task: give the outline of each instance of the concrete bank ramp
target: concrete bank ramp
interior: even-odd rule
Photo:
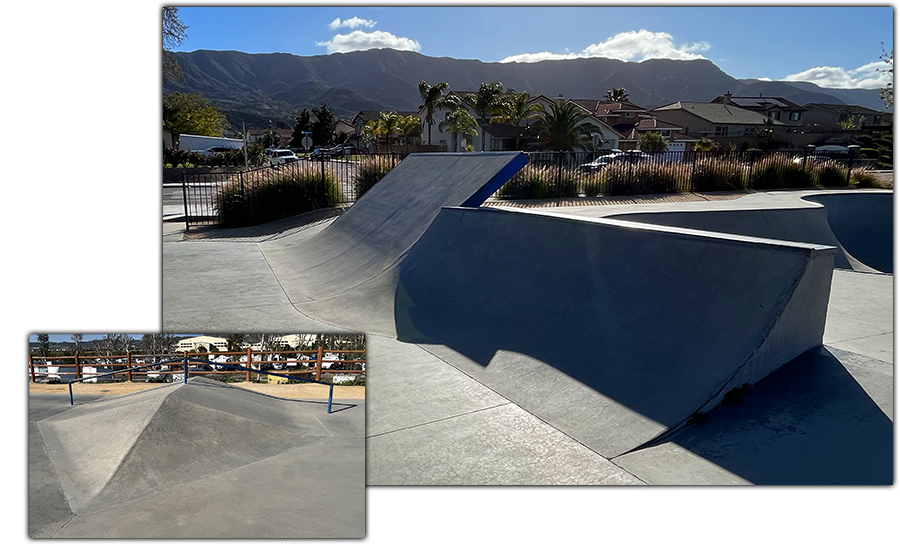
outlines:
[[[892,272],[893,255],[893,229],[892,196],[891,192],[849,192],[803,196],[809,205],[805,207],[777,208],[716,209],[711,210],[644,212],[612,215],[608,218],[633,222],[639,222],[758,237],[837,246],[834,260],[836,268],[868,272]]]
[[[308,504],[300,499],[307,496],[289,477],[275,478],[286,461],[294,461],[297,475],[305,473],[301,461],[310,455],[326,452],[335,436],[320,419],[325,415],[321,405],[278,399],[203,378],[193,378],[186,384],[179,383],[124,396],[80,404],[36,423],[71,512],[75,517],[56,536],[95,537],[158,537],[150,524],[131,523],[120,533],[97,524],[110,514],[131,512],[141,516],[154,512],[158,523],[170,525],[171,530],[162,537],[202,537],[228,530],[229,520],[219,506],[229,506],[245,514],[226,536],[249,537],[265,536],[274,527],[282,537],[301,532],[274,525],[250,527],[252,515],[265,514],[265,509],[287,497],[296,497],[294,504],[299,508]],[[251,473],[265,479],[267,465],[272,476],[254,499],[234,500],[235,486],[222,474],[257,468]],[[192,512],[182,523],[197,522],[183,531],[176,526],[189,505],[179,501],[193,485],[195,494],[215,502],[214,507]],[[364,445],[360,431],[356,450],[357,486],[364,507]],[[327,498],[315,503],[320,510],[327,510],[330,504]],[[333,504],[347,488],[334,488]],[[363,506],[350,514],[364,515]],[[147,508],[146,500],[160,502]]]
[[[632,450],[686,421],[695,411],[712,409],[728,391],[745,383],[754,383],[802,353],[821,344],[831,280],[835,248],[602,219],[586,219],[511,210],[444,208],[401,264],[395,300],[395,318],[399,340],[445,346],[475,363],[476,379],[609,458]],[[488,365],[512,352],[525,358],[516,366]],[[563,384],[555,380],[560,372],[576,381]],[[583,408],[572,402],[580,399],[592,401]],[[591,390],[590,397],[582,397],[584,386]],[[562,385],[556,393],[549,385]]]
[[[520,152],[508,153],[419,153],[409,155],[339,218],[312,238],[290,238],[260,244],[269,264],[293,304],[337,295],[373,278],[391,267],[405,251],[419,239],[443,206],[477,207],[528,162],[526,156]]]

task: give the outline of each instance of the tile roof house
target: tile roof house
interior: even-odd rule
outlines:
[[[732,138],[751,137],[756,130],[763,128],[766,118],[763,114],[728,104],[720,103],[706,103],[680,101],[648,111],[655,117],[661,118],[668,122],[682,126],[682,132],[695,138],[706,136],[713,137]],[[785,124],[779,120],[774,120],[775,127],[783,129]]]
[[[787,127],[798,127],[803,125],[803,114],[806,110],[799,105],[782,97],[766,97],[760,96],[754,97],[750,96],[746,97],[734,96],[729,92],[724,95],[716,97],[710,103],[725,104],[758,113],[775,121],[780,122]]]
[[[648,132],[657,132],[667,141],[669,152],[677,152],[690,151],[699,140],[682,132],[682,127],[653,117],[642,119],[634,125],[626,124],[620,124],[619,126],[630,126],[631,129],[624,133],[624,139],[620,141],[621,149],[626,150],[637,149],[641,135]]]
[[[893,124],[893,113],[884,112],[855,105],[848,105],[821,103],[811,103],[803,106],[805,111],[804,120],[805,126],[809,129],[828,131],[839,130],[842,122],[852,119],[858,122],[863,130],[881,131],[891,129]]]

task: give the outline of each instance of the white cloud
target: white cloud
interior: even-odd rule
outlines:
[[[328,41],[316,42],[317,46],[323,46],[327,48],[328,53],[344,53],[348,52],[381,48],[389,48],[399,50],[419,51],[421,47],[417,41],[404,37],[398,37],[388,32],[382,31],[365,32],[361,31],[354,31],[347,34],[337,34]]]
[[[890,82],[890,75],[883,71],[891,68],[888,63],[881,61],[875,61],[851,70],[846,70],[841,67],[824,66],[816,67],[797,73],[786,76],[784,81],[804,81],[813,83],[822,87],[835,88],[856,88],[875,89],[887,86]]]
[[[377,21],[363,19],[358,17],[353,17],[345,20],[337,18],[329,24],[329,29],[333,30],[344,27],[355,29],[359,27],[373,28]]]
[[[669,33],[661,32],[657,33],[643,30],[623,32],[609,38],[605,41],[587,46],[580,53],[558,54],[547,52],[518,54],[502,59],[501,63],[516,62],[535,62],[543,60],[554,60],[597,57],[616,59],[626,61],[640,61],[660,58],[682,60],[705,59],[701,53],[710,49],[710,44],[704,41],[677,46]]]

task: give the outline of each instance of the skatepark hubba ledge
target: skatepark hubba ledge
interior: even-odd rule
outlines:
[[[520,153],[410,155],[340,219],[277,239],[257,242],[260,258],[301,320],[369,332],[367,482],[371,484],[699,483],[890,483],[892,410],[878,399],[892,377],[877,358],[837,349],[821,354],[827,314],[835,312],[833,268],[856,269],[881,264],[836,240],[853,236],[819,214],[816,234],[795,236],[788,212],[774,218],[761,212],[737,219],[717,217],[733,228],[717,231],[696,212],[691,223],[613,216],[491,209],[477,206],[523,164]],[[196,278],[180,264],[182,258],[228,253],[224,244],[180,242],[164,245],[164,320],[167,328],[188,326],[171,307],[176,286]],[[774,440],[816,438],[791,460],[816,472],[790,474],[758,456],[770,451],[773,459],[785,459]],[[740,424],[760,423],[775,403],[785,410],[771,437],[745,435]],[[786,389],[762,388],[804,372],[815,380],[806,386],[792,383],[796,397],[776,402]],[[829,448],[851,442],[869,463],[855,468]],[[722,406],[745,396],[756,413],[738,422]],[[253,327],[293,327],[290,312],[278,310],[278,315]],[[822,208],[785,195],[768,211],[803,204],[818,212]],[[811,407],[812,401],[830,398],[856,401],[853,406]],[[878,379],[861,386],[853,365]],[[884,275],[847,272],[877,279],[879,293],[885,290]],[[677,442],[686,431],[692,435],[694,451]],[[817,381],[817,365],[825,369],[832,381]],[[204,311],[202,295],[191,297],[196,312]],[[682,208],[657,205],[657,216]],[[278,295],[273,289],[257,288],[261,297]]]

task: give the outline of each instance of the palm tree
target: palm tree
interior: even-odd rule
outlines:
[[[451,140],[453,144],[453,152],[457,151],[457,138],[459,133],[465,136],[477,136],[476,120],[470,115],[466,109],[460,107],[446,117],[446,121],[439,123],[439,131],[443,132],[448,130],[451,134]]]
[[[415,115],[410,115],[408,116],[400,116],[399,119],[398,127],[400,135],[405,138],[406,150],[407,154],[409,151],[409,141],[411,136],[421,135],[422,128],[419,118]]]
[[[433,113],[445,107],[456,108],[457,104],[455,97],[445,96],[443,92],[450,86],[447,82],[442,82],[432,86],[425,81],[420,81],[418,85],[419,91],[426,114],[425,121],[428,127],[428,145],[431,145],[431,128],[434,123]]]
[[[387,139],[388,146],[391,152],[393,152],[393,136],[395,132],[399,135],[401,131],[400,126],[403,117],[394,111],[388,113],[380,112],[380,121],[383,132]]]
[[[587,115],[574,104],[557,102],[550,106],[551,113],[543,112],[534,126],[539,142],[544,150],[561,151],[569,151],[579,147],[588,150],[592,147],[591,133],[600,133],[600,129],[595,125],[586,121]]]
[[[381,120],[372,119],[365,123],[360,131],[360,141],[366,145],[377,144],[378,137],[384,133],[381,123]]]
[[[488,84],[482,82],[477,93],[469,93],[464,97],[465,102],[473,107],[478,117],[478,124],[483,131],[488,121],[488,116],[497,113],[503,97],[503,87],[501,81]],[[484,151],[484,134],[482,134],[481,146],[481,150]]]
[[[501,101],[499,108],[499,113],[491,121],[495,121],[508,123],[518,128],[522,121],[530,119],[542,113],[544,108],[539,104],[529,102],[531,96],[527,92],[519,93],[512,92],[505,95]],[[516,149],[519,149],[520,138],[517,134],[516,141]]]
[[[629,100],[628,95],[625,88],[614,88],[611,90],[606,92],[606,100],[609,102],[626,102]]]

